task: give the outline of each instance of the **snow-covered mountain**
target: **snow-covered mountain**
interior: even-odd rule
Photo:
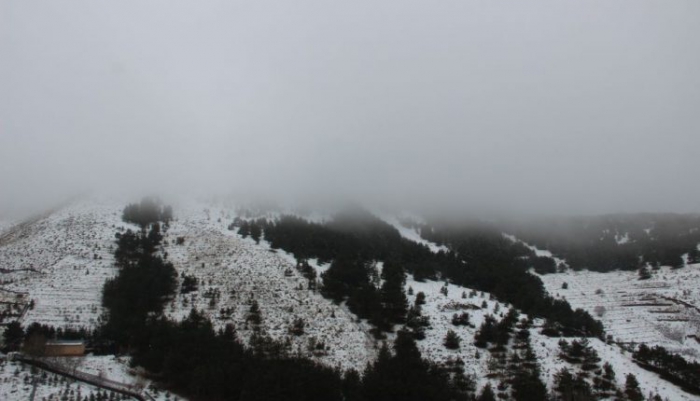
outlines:
[[[214,202],[185,202],[175,206],[175,217],[165,233],[161,253],[172,263],[180,277],[196,277],[197,290],[185,293],[179,290],[165,305],[165,316],[182,321],[194,307],[205,314],[219,329],[232,322],[243,340],[248,341],[253,332],[246,319],[253,298],[260,306],[263,330],[272,338],[285,343],[291,352],[342,370],[363,370],[367,364],[375,360],[383,343],[392,343],[395,333],[382,340],[372,336],[370,323],[357,317],[343,304],[336,304],[308,286],[307,280],[296,268],[298,260],[282,249],[271,249],[267,242],[244,238],[229,227],[240,211],[235,206]],[[103,283],[117,273],[114,261],[115,234],[139,228],[121,220],[124,204],[108,201],[82,200],[20,224],[0,226],[0,299],[8,312],[5,323],[16,318],[24,327],[35,322],[63,328],[97,328],[104,313],[101,302]],[[601,318],[613,340],[622,343],[643,342],[664,347],[694,360],[699,360],[700,300],[700,264],[682,270],[655,270],[652,280],[638,281],[634,272],[591,273],[586,271],[551,274],[540,276],[548,292]],[[426,296],[421,313],[431,321],[424,338],[416,343],[424,358],[446,366],[460,365],[480,389],[489,382],[496,390],[500,377],[494,355],[474,345],[474,335],[489,314],[501,320],[512,306],[495,299],[491,294],[441,281],[417,281],[409,274],[404,288],[412,305],[420,292]],[[638,366],[623,346],[591,337],[590,347],[617,372],[617,386],[623,388],[628,372],[638,377],[643,394],[656,393],[668,400],[700,400],[679,387]],[[541,378],[552,392],[555,374],[565,366],[575,372],[580,368],[561,357],[559,340],[539,333],[544,321],[533,319],[529,340],[540,364]],[[80,361],[79,369],[133,384],[147,385],[137,371],[127,368],[128,359],[92,356]],[[0,392],[6,400],[25,400],[32,391],[31,374],[14,362],[1,362],[0,367]],[[435,252],[447,249],[422,238],[416,229],[401,225],[400,220],[384,214],[381,218],[396,228],[404,238],[421,243]],[[447,349],[442,342],[450,329],[462,340],[459,349]],[[62,383],[46,381],[41,386],[45,398],[52,394],[58,397]],[[467,312],[470,324],[454,326],[453,315]],[[304,323],[303,333],[292,334],[290,330],[300,318]],[[320,273],[329,266],[310,259],[311,265]],[[83,396],[100,391],[82,384]]]

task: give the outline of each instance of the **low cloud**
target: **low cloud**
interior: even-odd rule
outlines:
[[[98,4],[89,0],[57,3],[4,2],[0,9],[0,209],[32,209],[85,190],[145,190],[254,193],[269,196],[354,198],[417,207],[550,213],[592,213],[650,211],[698,212],[697,151],[700,145],[700,76],[698,72],[700,32],[694,18],[700,11],[698,2],[596,1],[582,4],[542,1],[535,5],[482,2],[363,1],[341,4],[332,2],[130,1]]]

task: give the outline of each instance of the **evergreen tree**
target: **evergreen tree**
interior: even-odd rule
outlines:
[[[384,281],[381,290],[381,299],[385,317],[392,323],[404,323],[406,319],[406,315],[408,302],[403,290],[405,283],[405,273],[403,269],[398,263],[391,261],[387,261],[384,265],[382,272],[382,277]]]
[[[255,327],[259,326],[262,322],[262,318],[261,313],[258,302],[256,300],[252,300],[246,320],[246,321],[251,323]]]
[[[474,337],[475,341],[475,345],[480,348],[486,348],[490,342],[494,342],[497,338],[497,334],[496,321],[494,317],[490,315],[486,315],[484,320]]]
[[[464,312],[460,314],[454,314],[451,321],[454,326],[467,326],[470,324],[469,321],[469,314],[466,312]]]
[[[461,340],[457,333],[452,330],[448,330],[448,331],[444,339],[444,346],[449,349],[459,349],[460,347]]]
[[[259,243],[262,235],[262,231],[261,222],[257,221],[252,221],[250,224],[250,235],[253,240],[257,243]]]
[[[574,377],[570,371],[566,368],[562,368],[555,376],[554,389],[559,395],[561,400],[566,401],[591,401],[595,400],[589,384],[580,376]]]
[[[345,373],[343,380],[343,386],[342,388],[345,401],[365,401],[364,397],[362,393],[362,383],[360,375],[356,370],[352,369]]]
[[[9,350],[17,350],[21,344],[24,337],[24,331],[19,322],[15,321],[9,323],[4,331],[3,336],[5,347]]]
[[[700,363],[688,361],[680,355],[671,353],[664,348],[659,346],[649,347],[643,344],[634,352],[634,359],[639,362],[650,366],[674,382],[685,387],[690,389],[695,392],[700,393]]]
[[[648,268],[644,266],[639,268],[638,273],[639,280],[646,280],[651,278],[651,273],[650,273]]]
[[[496,396],[490,384],[488,383],[487,383],[482,390],[480,394],[476,399],[476,401],[496,401]]]
[[[365,400],[380,401],[416,401],[433,400],[437,401],[460,400],[464,401],[468,400],[468,395],[459,391],[449,377],[438,368],[421,358],[420,353],[411,334],[403,330],[398,332],[394,347],[396,356],[392,356],[386,346],[382,347],[376,362],[370,365],[365,372],[363,383],[363,394]]]
[[[369,264],[363,260],[344,258],[340,258],[333,261],[330,266],[321,276],[323,281],[322,294],[327,297],[332,299],[337,302],[340,302],[349,296],[354,290],[370,287],[369,272]]]
[[[546,386],[540,377],[537,371],[533,372],[527,371],[520,371],[515,377],[512,384],[513,390],[513,398],[517,401],[544,401],[548,400],[548,395]]]
[[[700,263],[700,250],[696,247],[689,251],[687,258],[687,263],[690,264],[695,264]]]
[[[606,362],[603,366],[603,375],[600,377],[594,377],[594,386],[596,390],[598,395],[602,397],[608,397],[613,395],[617,390],[616,376],[614,371],[611,365]]]
[[[626,400],[633,401],[643,401],[644,397],[639,386],[639,383],[637,379],[634,375],[630,373],[626,377],[625,388],[624,392],[625,394]]]
[[[243,238],[247,238],[251,233],[251,224],[247,221],[243,220],[245,221],[242,221],[240,226],[238,232]]]

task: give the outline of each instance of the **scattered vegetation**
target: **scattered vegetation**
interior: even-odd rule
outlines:
[[[177,283],[173,267],[154,253],[161,241],[160,222],[151,222],[139,233],[128,232],[118,237],[116,255],[120,273],[104,286],[104,304],[109,312],[101,334],[129,350],[134,365],[142,366],[172,390],[194,399],[221,400],[263,400],[276,399],[299,400],[468,400],[474,387],[468,380],[451,375],[422,359],[412,334],[404,330],[398,333],[393,356],[387,348],[383,348],[377,361],[369,366],[362,376],[352,371],[344,375],[334,369],[322,366],[308,359],[287,354],[285,345],[272,341],[262,330],[256,329],[250,341],[251,348],[244,347],[238,338],[235,328],[230,324],[218,333],[204,315],[193,309],[183,322],[172,322],[162,315],[164,302],[174,293]],[[383,282],[379,287],[369,277],[367,264],[339,260],[324,274],[324,292],[337,300],[347,300],[358,313],[370,314],[369,305],[378,306],[383,314],[373,322],[379,325],[405,320],[407,303],[403,290],[405,274],[400,264],[385,263],[381,278]],[[257,327],[262,319],[262,310],[253,298],[249,303],[248,322]],[[296,334],[304,331],[304,320],[296,319],[290,330]],[[374,298],[367,303],[357,292]],[[144,222],[148,219],[135,216]]]
[[[658,373],[665,379],[680,386],[693,394],[700,395],[700,363],[688,361],[680,355],[672,354],[664,348],[660,346],[651,347],[641,344],[633,354],[635,361],[642,367]]]
[[[281,248],[295,255],[298,260],[316,258],[321,262],[329,262],[332,266],[323,274],[323,294],[337,302],[346,301],[353,312],[369,320],[377,329],[377,333],[391,330],[392,325],[403,321],[399,312],[406,310],[398,292],[401,274],[392,273],[388,287],[379,289],[376,285],[374,262],[383,261],[386,268],[412,274],[415,280],[446,278],[453,283],[492,293],[500,301],[510,303],[525,313],[546,318],[557,323],[558,329],[551,332],[556,335],[603,336],[603,325],[583,310],[573,311],[566,301],[549,297],[538,277],[527,272],[533,265],[542,271],[550,271],[555,261],[536,258],[532,251],[503,237],[500,231],[492,227],[444,225],[423,230],[427,239],[450,248],[449,252],[432,252],[425,246],[402,238],[396,229],[366,212],[358,210],[336,216],[332,221],[322,224],[311,223],[293,216],[283,216],[277,221],[258,220],[234,222],[233,227],[239,227],[239,234],[246,236],[259,230],[273,248]]]

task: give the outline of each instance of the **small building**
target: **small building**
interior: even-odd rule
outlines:
[[[84,341],[49,341],[45,343],[44,352],[44,356],[54,357],[67,356],[84,356],[86,348]]]

